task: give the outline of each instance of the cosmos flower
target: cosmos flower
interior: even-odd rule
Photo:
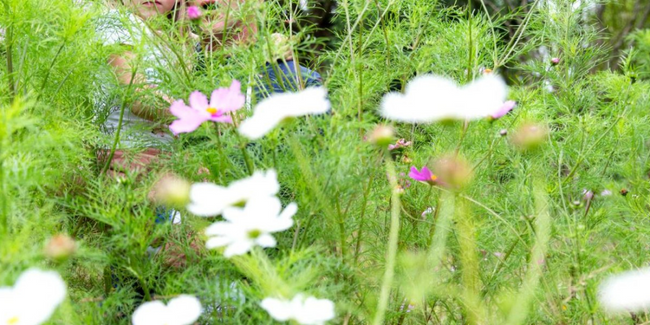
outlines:
[[[612,276],[607,279],[600,285],[598,297],[603,308],[609,312],[614,313],[618,313],[641,312],[650,308],[650,267],[636,270],[624,272],[620,274]]]
[[[419,172],[418,169],[414,166],[411,167],[411,168],[408,176],[413,179],[417,181],[425,182],[431,185],[433,185],[437,183],[438,177],[431,172],[426,166],[423,166],[421,170]]]
[[[406,141],[406,140],[402,138],[398,140],[397,141],[395,144],[392,144],[388,145],[388,149],[392,151],[398,149],[410,146],[411,145],[411,141]]]
[[[293,93],[277,93],[273,94],[256,105],[253,115],[249,118],[243,121],[239,127],[239,133],[251,140],[255,140],[263,137],[271,131],[284,120],[289,118],[315,114],[322,114],[328,112],[330,108],[330,103],[327,99],[327,92],[325,88],[321,87],[310,87],[301,91]]]
[[[132,316],[132,325],[191,325],[199,318],[202,312],[202,307],[200,302],[196,297],[188,295],[181,295],[170,300],[167,305],[159,300],[147,302],[139,306],[134,312]]]
[[[293,216],[297,211],[296,203],[290,203],[283,211],[280,200],[276,197],[255,197],[250,200],[243,209],[235,207],[227,208],[223,211],[223,217],[226,221],[220,221],[213,224],[206,229],[205,233],[209,238],[206,244],[208,249],[226,246],[224,256],[228,258],[237,255],[244,255],[255,246],[268,247],[275,247],[277,240],[270,234],[288,229],[293,225]]]
[[[189,194],[190,202],[186,207],[190,212],[198,216],[207,217],[216,216],[222,213],[225,208],[236,205],[241,205],[245,203],[249,200],[256,197],[271,197],[277,194],[280,188],[275,170],[271,169],[265,172],[257,171],[250,177],[235,181],[226,187],[221,186],[210,183],[196,183],[191,186]]]
[[[498,112],[506,99],[508,89],[502,78],[494,74],[487,74],[466,85],[460,86],[453,80],[433,75],[425,75],[417,77],[410,81],[404,94],[393,92],[385,95],[381,103],[380,114],[386,118],[400,122],[415,123],[428,123],[446,120],[473,120],[487,117]]]
[[[306,297],[302,294],[297,294],[292,300],[288,300],[266,297],[261,303],[261,307],[268,312],[271,317],[278,321],[287,321],[292,320],[303,325],[318,325],[323,324],[327,321],[335,318],[335,312],[334,303],[327,299],[318,299],[314,297]]]
[[[201,13],[200,9],[196,6],[190,6],[188,7],[187,8],[187,17],[191,20],[195,20],[201,17]]]
[[[242,108],[245,102],[245,96],[240,92],[241,86],[239,81],[233,80],[229,88],[220,88],[213,91],[209,102],[205,95],[197,91],[191,93],[189,97],[190,106],[186,105],[183,100],[178,100],[173,103],[170,108],[171,113],[179,118],[170,124],[169,128],[175,135],[195,131],[203,122],[210,121],[228,123],[232,123],[232,119],[229,113]]]
[[[67,289],[65,284],[59,274],[53,271],[44,271],[32,268],[22,273],[17,280],[13,287],[0,287],[0,324],[21,325],[37,325],[46,322],[52,315],[58,306],[65,298]]]

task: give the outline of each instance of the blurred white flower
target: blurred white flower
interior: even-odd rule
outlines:
[[[228,258],[237,255],[245,254],[256,245],[263,247],[275,247],[276,241],[271,233],[282,231],[290,228],[293,224],[292,216],[298,211],[296,203],[290,203],[282,212],[281,201],[276,197],[255,197],[250,199],[243,209],[234,207],[226,208],[223,212],[224,221],[217,222],[208,227],[205,232],[209,238],[206,244],[207,249],[227,246],[223,255]]]
[[[50,318],[58,306],[65,298],[67,289],[65,283],[57,272],[51,271],[44,271],[37,269],[29,269],[21,274],[13,287],[0,287],[0,324],[23,325],[35,325],[44,323]]]
[[[132,316],[132,325],[189,325],[194,323],[200,316],[202,312],[202,307],[200,302],[196,297],[188,295],[181,295],[170,300],[167,305],[160,301],[153,301],[147,302],[139,306],[134,312]]]
[[[276,170],[270,169],[265,172],[261,171],[257,171],[250,177],[232,182],[228,187],[221,186],[210,183],[197,183],[192,185],[190,191],[190,202],[187,207],[190,212],[198,216],[208,217],[218,215],[222,213],[224,209],[231,206],[245,203],[251,199],[257,197],[271,197],[278,193],[280,187],[277,178]]]
[[[239,133],[252,140],[261,138],[272,130],[285,119],[313,114],[322,114],[328,112],[330,108],[330,103],[327,99],[327,92],[325,88],[321,87],[310,87],[301,91],[293,93],[279,93],[273,94],[256,105],[253,116],[243,121],[239,127]]]
[[[506,99],[508,88],[502,78],[494,74],[485,74],[468,85],[460,86],[453,80],[433,75],[426,75],[417,77],[410,81],[404,94],[394,92],[386,94],[383,98],[381,105],[381,115],[386,118],[401,122],[416,123],[426,123],[452,119],[465,120],[472,120],[485,118],[499,111]]]
[[[629,271],[609,277],[600,286],[598,295],[601,304],[606,311],[613,313],[619,313],[638,312],[646,310],[650,308],[650,267],[637,270]]]
[[[271,317],[278,321],[284,321],[293,320],[300,324],[307,325],[316,325],[323,324],[327,321],[335,318],[335,312],[334,303],[327,299],[318,299],[314,297],[309,297],[305,298],[302,294],[297,294],[291,301],[274,298],[265,298],[261,303],[261,307],[268,312]]]

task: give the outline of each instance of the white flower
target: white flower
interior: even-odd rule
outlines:
[[[36,325],[46,322],[52,315],[58,306],[65,299],[66,293],[66,286],[59,274],[53,271],[44,271],[37,269],[29,269],[21,274],[13,287],[0,287],[0,324],[23,325]]]
[[[220,215],[225,208],[235,205],[244,203],[252,198],[259,197],[267,197],[274,196],[280,189],[275,170],[272,169],[265,172],[257,171],[250,177],[232,182],[228,187],[224,187],[210,183],[197,183],[192,185],[190,191],[190,202],[187,207],[190,212],[198,216],[202,216],[206,217]]]
[[[132,325],[189,325],[194,323],[200,316],[202,312],[202,307],[200,302],[196,297],[188,295],[181,295],[171,299],[167,305],[160,301],[153,301],[147,302],[139,306],[134,312],[132,316]]]
[[[629,271],[609,277],[600,286],[598,295],[600,302],[604,309],[612,313],[623,312],[638,312],[650,309],[650,268],[638,269],[640,270]]]
[[[295,93],[279,93],[273,94],[256,105],[253,116],[243,121],[239,127],[239,133],[252,140],[261,138],[275,128],[279,123],[288,118],[302,116],[312,114],[322,114],[327,112],[330,108],[330,103],[327,99],[327,92],[325,88],[321,87],[310,87]]]
[[[426,123],[449,119],[470,120],[485,118],[498,111],[506,99],[508,88],[502,78],[493,74],[486,74],[469,84],[460,87],[454,80],[432,75],[426,75],[417,77],[410,81],[404,94],[393,92],[385,95],[381,104],[381,115],[392,120],[411,123]]]
[[[314,325],[323,324],[327,321],[335,317],[334,303],[326,299],[319,299],[312,297],[305,298],[302,294],[298,294],[290,301],[273,298],[265,298],[261,303],[261,307],[267,311],[273,319],[280,321],[284,321],[293,320],[300,324],[307,325]]]
[[[288,229],[293,225],[292,217],[297,211],[297,206],[294,202],[290,204],[281,212],[282,207],[280,201],[277,197],[256,197],[250,199],[243,209],[234,207],[228,208],[223,211],[223,216],[226,221],[217,222],[208,227],[204,233],[210,237],[205,245],[209,249],[218,247],[227,246],[223,256],[228,257],[245,254],[256,245],[263,247],[275,247],[277,240],[270,234]]]

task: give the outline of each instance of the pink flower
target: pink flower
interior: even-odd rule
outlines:
[[[209,103],[206,96],[197,90],[189,95],[189,102],[190,106],[185,105],[184,100],[178,100],[173,103],[170,108],[171,113],[178,118],[169,127],[172,132],[176,135],[180,133],[187,133],[196,130],[203,122],[208,121],[227,123],[232,123],[232,118],[228,113],[235,111],[243,107],[245,100],[245,96],[240,92],[241,86],[240,81],[234,80],[229,88],[220,88],[213,91]]]
[[[415,166],[412,166],[409,173],[409,177],[417,181],[425,182],[431,184],[429,185],[433,185],[437,182],[438,178],[438,177],[431,172],[426,166],[423,166],[421,170],[419,172]]]
[[[493,119],[498,119],[502,117],[512,110],[516,105],[517,103],[514,101],[511,100],[504,102],[504,104],[495,112],[489,116]]]
[[[393,150],[401,148],[410,146],[411,145],[411,141],[406,141],[404,138],[400,139],[394,144],[390,144],[388,145],[388,149],[392,151]]]
[[[196,6],[189,6],[187,9],[187,15],[189,19],[194,20],[200,18],[201,14],[201,13],[200,9]]]

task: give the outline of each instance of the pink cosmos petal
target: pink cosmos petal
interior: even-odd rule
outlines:
[[[425,182],[429,182],[433,181],[433,175],[431,171],[425,166],[422,167],[421,171],[418,171],[416,167],[412,166],[409,173],[409,177],[415,180]]]
[[[506,101],[498,110],[491,115],[491,118],[496,119],[500,118],[507,114],[509,112],[516,106],[516,102],[511,100],[510,101]]]
[[[217,115],[219,116],[214,116],[209,118],[209,120],[216,122],[227,123],[232,123],[232,117],[229,115]]]
[[[205,95],[198,91],[195,91],[191,93],[189,97],[189,101],[191,108],[198,111],[205,112],[206,110],[209,106],[207,98]]]
[[[221,112],[229,112],[237,110],[243,107],[245,102],[245,96],[241,92],[241,83],[237,80],[233,80],[229,88],[220,88],[213,91],[211,95],[210,104],[211,106],[217,108]]]
[[[195,6],[191,6],[187,8],[187,14],[188,18],[192,20],[197,19],[201,16],[201,12],[199,8]]]
[[[169,127],[173,134],[177,135],[180,133],[184,133],[191,132],[197,129],[201,124],[207,120],[205,116],[199,112],[185,105],[185,104],[182,100],[178,100],[173,103],[170,108],[170,112],[179,119],[172,122]]]

